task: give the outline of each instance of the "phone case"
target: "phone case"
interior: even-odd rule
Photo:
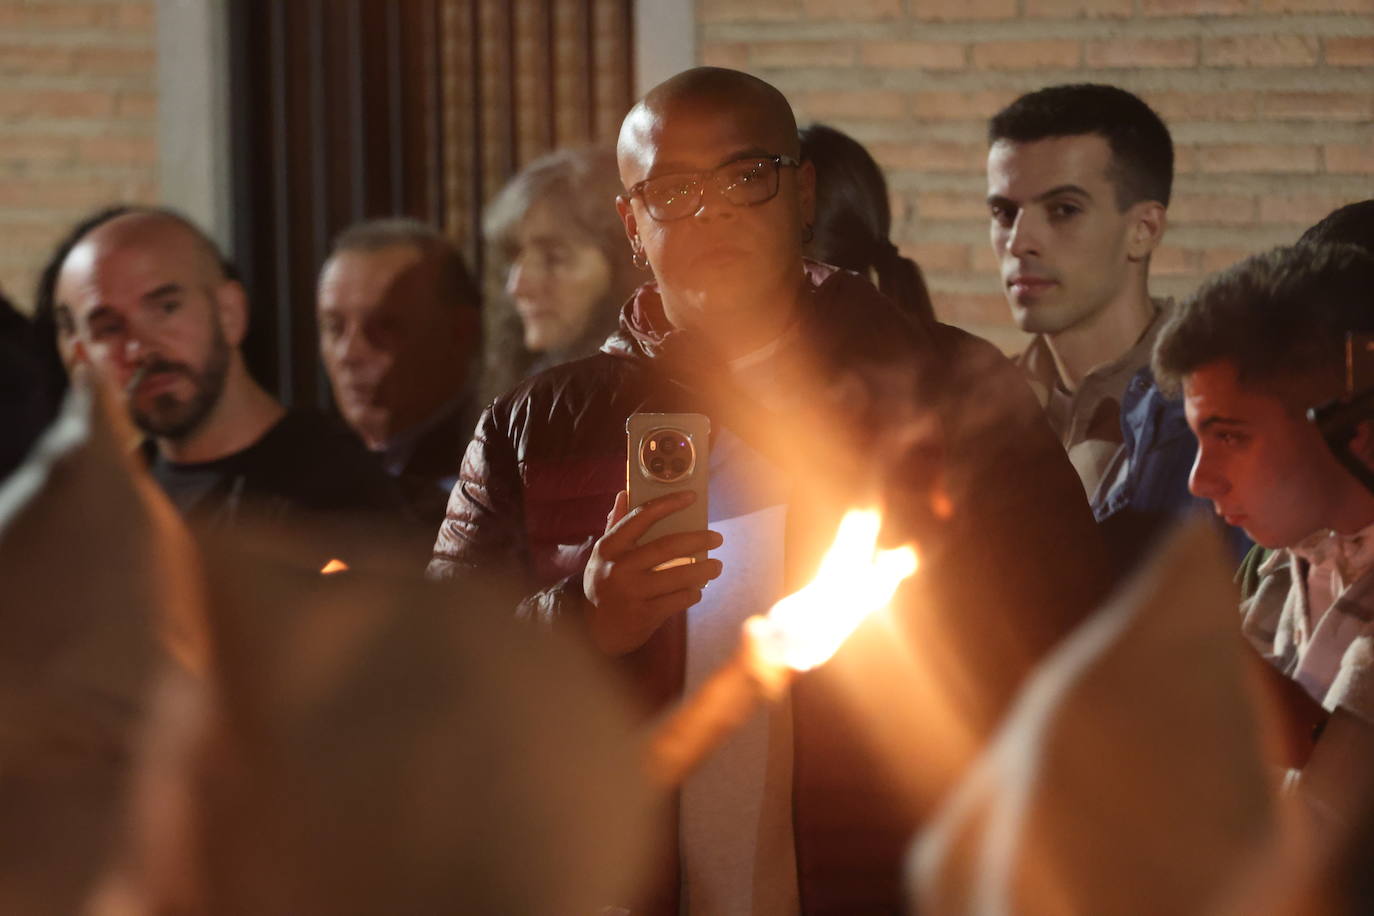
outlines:
[[[691,505],[655,523],[640,539],[640,543],[647,543],[667,534],[705,530],[708,526],[709,447],[710,421],[705,415],[696,413],[636,413],[627,418],[627,490],[631,509],[657,497],[684,490],[695,491],[697,498]],[[703,561],[707,555],[701,554],[664,564],[662,568],[684,562]]]

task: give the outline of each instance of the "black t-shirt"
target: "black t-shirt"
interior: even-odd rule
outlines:
[[[145,446],[151,473],[183,515],[200,528],[221,529],[245,521],[310,526],[315,529],[357,536],[358,529],[378,523],[399,531],[410,520],[399,488],[357,438],[338,421],[320,411],[293,409],[251,446],[231,455],[204,463],[180,464],[163,458],[150,441]],[[335,556],[349,549],[341,538],[327,537],[308,553]]]

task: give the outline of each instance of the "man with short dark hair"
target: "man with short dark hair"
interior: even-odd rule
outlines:
[[[1209,279],[1168,321],[1158,339],[1153,366],[1162,386],[1182,389],[1187,419],[1200,444],[1190,483],[1194,495],[1211,501],[1218,514],[1273,552],[1247,570],[1247,597],[1242,605],[1243,632],[1262,655],[1332,714],[1296,784],[1320,811],[1338,816],[1353,814],[1368,795],[1368,776],[1374,758],[1374,494],[1338,461],[1307,411],[1336,399],[1352,397],[1354,384],[1369,385],[1369,342],[1374,339],[1374,258],[1354,246],[1297,246],[1259,254]],[[1341,446],[1366,467],[1374,467],[1374,420],[1360,419],[1342,439]]]
[[[40,300],[51,299],[55,314],[70,316],[72,338],[94,369],[123,391],[133,423],[148,437],[145,448],[153,476],[189,518],[210,527],[236,524],[241,516],[276,521],[303,521],[309,518],[395,518],[403,511],[399,494],[349,432],[315,412],[288,411],[250,376],[239,347],[247,331],[249,308],[244,288],[227,272],[225,260],[209,237],[179,213],[159,208],[121,206],[82,222],[59,246],[43,277],[51,286],[40,291]],[[304,560],[327,559],[343,541],[301,545]]]
[[[1173,174],[1173,147],[1167,127],[1143,100],[1122,89],[1104,84],[1052,86],[1023,96],[994,116],[989,125],[988,183],[992,241],[1017,326],[1036,335],[1019,359],[1078,473],[1122,569],[1131,567],[1143,554],[1163,524],[1198,507],[1187,491],[1187,475],[1195,449],[1179,404],[1161,396],[1148,367],[1152,347],[1169,303],[1151,298],[1148,287],[1149,262],[1166,229]]]
[[[339,234],[318,278],[317,309],[321,353],[335,401],[346,422],[381,459],[387,472],[398,480],[418,518],[437,527],[479,412],[475,389],[481,331],[480,296],[454,243],[440,232],[414,220],[394,218],[361,222]]]
[[[888,540],[919,543],[923,567],[888,619],[868,621],[827,665],[798,678],[788,703],[754,717],[684,784],[670,841],[677,845],[651,912],[728,913],[892,912],[901,908],[900,863],[905,842],[931,801],[996,722],[1028,666],[1090,609],[1102,593],[1097,536],[1076,478],[1013,366],[990,345],[948,326],[915,323],[859,276],[802,259],[812,213],[815,173],[800,157],[791,105],[772,85],[737,71],[698,67],[650,90],[624,120],[617,149],[624,193],[616,202],[636,261],[654,274],[622,312],[620,329],[595,356],[538,374],[494,402],[483,415],[435,547],[431,575],[445,576],[467,567],[510,567],[531,586],[520,613],[529,621],[578,633],[624,673],[641,708],[659,709],[697,686],[737,650],[741,623],[811,577],[845,507],[882,505]],[[626,492],[626,419],[638,412],[699,412],[711,419],[710,527],[639,543],[651,524],[685,507],[691,495],[673,494],[629,510]],[[709,552],[706,561],[662,568],[664,560]]]

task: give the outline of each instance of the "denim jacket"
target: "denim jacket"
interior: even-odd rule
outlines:
[[[1208,501],[1193,497],[1187,486],[1197,450],[1197,440],[1189,428],[1181,399],[1168,399],[1159,388],[1148,365],[1137,371],[1127,384],[1121,403],[1122,446],[1112,459],[1090,505],[1099,524],[1119,526],[1129,521],[1139,546],[1159,532],[1163,526],[1187,513],[1212,510]],[[1252,544],[1241,529],[1226,527],[1226,537],[1238,561]]]

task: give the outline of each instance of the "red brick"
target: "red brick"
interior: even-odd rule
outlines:
[[[1334,174],[1374,174],[1374,145],[1342,144],[1329,144],[1324,148],[1325,171]]]
[[[1222,194],[1188,194],[1175,191],[1169,210],[1170,223],[1197,225],[1248,225],[1255,220],[1256,207],[1254,197]]]
[[[1144,98],[1166,122],[1187,121],[1241,121],[1254,119],[1257,106],[1257,97],[1255,92],[1195,92],[1170,91],[1146,94]]]
[[[1310,66],[1317,62],[1318,50],[1318,39],[1309,36],[1291,35],[1253,35],[1206,39],[1203,43],[1203,64],[1207,66],[1292,67]]]
[[[16,181],[0,180],[0,206],[26,208],[85,209],[118,200],[150,200],[154,195],[152,185],[146,182],[124,182],[105,179],[82,179],[66,178],[60,181],[35,182],[30,180]]]
[[[156,58],[153,50],[99,47],[77,49],[73,55],[73,68],[79,73],[93,75],[119,75],[142,74],[153,75],[156,71]]]
[[[966,46],[957,42],[913,41],[868,41],[860,45],[860,61],[863,65],[877,68],[909,70],[956,70],[965,67],[967,57]]]
[[[937,121],[985,121],[1013,101],[1020,93],[1014,90],[954,91],[918,91],[911,96],[912,114],[919,119]]]
[[[1162,68],[1195,66],[1198,58],[1198,44],[1195,38],[1163,39],[1133,39],[1123,38],[1087,42],[1085,50],[1085,64],[1091,68]]]
[[[128,118],[151,119],[156,117],[157,111],[157,97],[155,93],[124,91],[119,94],[116,111],[118,116],[122,118]]]
[[[1365,121],[1374,119],[1374,94],[1359,93],[1287,92],[1283,93],[1267,93],[1262,97],[1261,112],[1263,117],[1271,119],[1329,121]]]
[[[104,25],[108,21],[109,9],[99,4],[55,3],[10,3],[0,8],[0,27],[7,29],[26,29],[30,30],[88,28]]]
[[[745,70],[749,67],[749,47],[746,43],[732,42],[710,42],[704,44],[700,52],[698,62],[703,65]]]
[[[989,244],[982,244],[971,247],[971,269],[974,275],[994,277],[1000,276],[1000,263],[996,253]]]
[[[970,253],[968,245],[956,243],[926,242],[904,243],[900,247],[901,253],[917,263],[924,273],[966,273],[970,265]]]
[[[1265,12],[1286,13],[1319,12],[1354,13],[1374,13],[1374,0],[1260,0],[1260,9]]]
[[[1374,66],[1374,37],[1333,37],[1324,39],[1324,63],[1333,66]]]
[[[1201,260],[1200,253],[1195,250],[1178,248],[1166,244],[1155,250],[1150,257],[1150,273],[1155,276],[1176,276],[1197,273]]]
[[[1243,14],[1250,9],[1250,0],[1141,0],[1141,12],[1147,16],[1169,16],[1188,17]]]
[[[1337,208],[1350,202],[1350,197],[1343,195],[1298,194],[1283,195],[1265,194],[1260,197],[1259,219],[1261,223],[1272,224],[1294,224],[1306,227],[1318,221]]]
[[[1015,18],[1018,12],[1018,0],[909,0],[910,15],[916,20],[923,21],[994,20]]]
[[[904,13],[902,0],[802,0],[806,18],[818,20],[842,19],[847,20],[877,20],[902,18]]]
[[[156,140],[150,136],[102,136],[82,140],[79,147],[82,158],[90,164],[104,163],[123,164],[156,165],[158,160],[158,152]]]
[[[697,0],[695,5],[697,21],[702,23],[719,22],[764,21],[785,21],[797,19],[801,13],[801,0],[751,0],[747,3],[742,3],[737,0]]]
[[[955,221],[986,221],[988,217],[988,207],[981,195],[975,192],[924,192],[916,195],[916,215],[922,220]]]
[[[822,67],[845,67],[854,64],[854,49],[852,44],[841,42],[807,41],[751,43],[750,59],[753,66],[763,68]]]
[[[806,116],[814,119],[835,118],[891,119],[905,118],[907,114],[905,94],[894,90],[818,90],[803,93],[797,101],[797,107]]]
[[[1255,252],[1251,249],[1228,247],[1223,248],[1209,248],[1203,252],[1201,264],[1202,270],[1206,273],[1214,273],[1236,264]]]
[[[90,90],[0,90],[0,116],[72,118],[97,117],[107,117],[114,109],[114,94],[108,91]]]
[[[1026,0],[1025,16],[1036,18],[1130,18],[1133,13],[1134,0]]]
[[[997,293],[974,293],[943,291],[931,295],[937,312],[942,320],[958,325],[993,324],[1008,324],[1010,312],[1005,297]]]
[[[921,172],[945,172],[965,174],[983,174],[986,167],[986,150],[982,144],[964,143],[949,141],[926,141],[906,144],[892,143],[876,143],[869,146],[870,151],[878,162],[887,170],[907,170]]]
[[[65,74],[73,72],[73,55],[70,49],[51,46],[13,45],[0,47],[0,73],[28,75],[44,75]]]
[[[65,163],[75,158],[76,143],[72,138],[52,135],[23,135],[10,132],[0,144],[0,162],[13,162],[24,163],[32,161],[39,161],[49,165]],[[14,239],[6,233],[0,233],[7,243],[13,243]]]
[[[992,70],[1075,69],[1079,67],[1081,58],[1081,47],[1077,41],[1062,39],[1021,41],[1001,41],[978,43],[973,46],[973,62],[977,68]]]
[[[128,2],[119,4],[113,18],[113,23],[117,28],[144,31],[152,33],[155,21],[155,7],[153,3]]]
[[[1254,144],[1234,144],[1201,147],[1198,151],[1198,166],[1201,172],[1210,174],[1227,173],[1259,173],[1272,174],[1295,173],[1312,173],[1318,170],[1318,149],[1313,146],[1278,146]]]

